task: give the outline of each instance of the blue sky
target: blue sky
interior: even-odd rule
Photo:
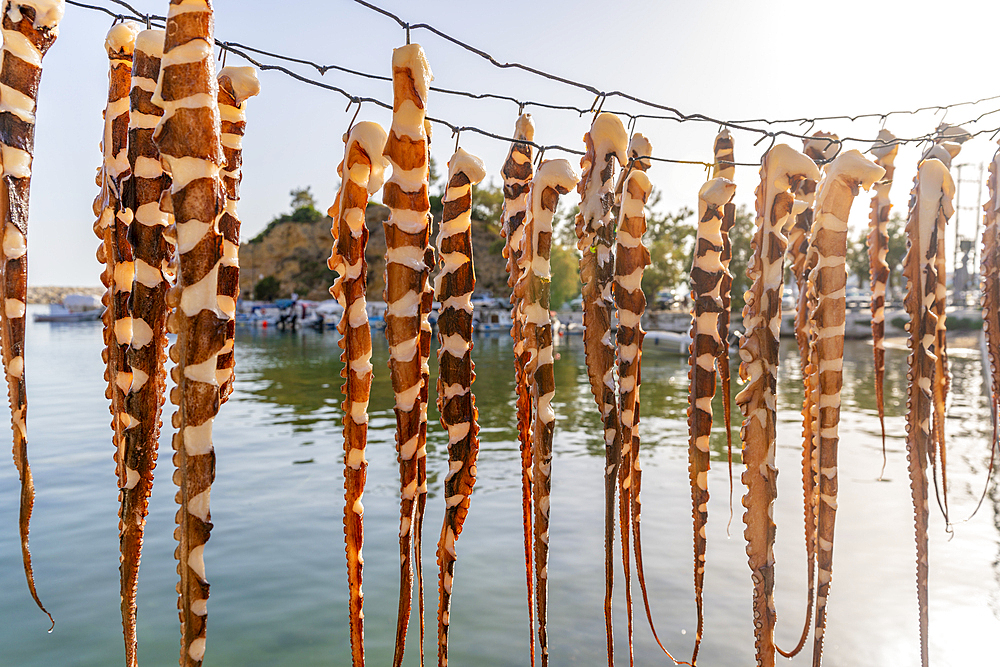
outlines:
[[[375,0],[410,23],[426,22],[493,55],[500,61],[516,61],[606,90],[619,90],[680,109],[726,119],[776,118],[880,112],[964,101],[1000,94],[995,69],[995,27],[1000,21],[1000,4],[959,0],[946,4],[923,2],[623,2],[508,0],[502,3]],[[59,39],[46,57],[39,102],[29,238],[29,284],[96,285],[100,281],[91,209],[107,85],[107,59],[102,45],[112,19],[96,12],[68,6]],[[299,83],[278,72],[262,72],[262,94],[249,102],[241,207],[244,239],[255,235],[275,214],[287,210],[290,189],[310,185],[324,209],[333,201],[343,146],[341,138],[354,112],[342,96]],[[348,0],[216,1],[216,38],[307,59],[389,76],[392,47],[405,43],[405,33],[392,21]],[[514,70],[501,70],[426,31],[412,31],[411,40],[423,44],[438,86],[585,107],[594,102],[592,94]],[[710,160],[715,124],[640,120],[636,128],[652,139],[655,155],[680,159]],[[500,101],[477,101],[431,93],[430,114],[460,125],[472,125],[509,136],[517,114],[516,104]],[[667,210],[693,205],[706,172],[698,166],[655,164],[649,174]],[[535,117],[537,142],[579,147],[590,120],[573,112],[529,109]],[[463,132],[462,147],[481,157],[496,182],[506,149],[502,142]],[[904,212],[919,150],[912,145],[900,148],[892,200]],[[357,94],[391,100],[391,85],[330,71],[322,79]],[[914,116],[893,116],[885,126],[899,136],[918,136],[935,128],[943,114],[927,112]],[[996,148],[986,135],[968,143],[956,162],[977,164],[963,178],[975,177],[979,162],[989,162]],[[858,137],[875,137],[879,120],[821,122],[815,128]],[[754,167],[738,168],[736,202],[751,205],[758,177]],[[735,132],[737,161],[756,162],[768,142],[753,146],[758,136]],[[432,151],[442,168],[455,145],[447,128],[436,125]],[[949,111],[946,122],[958,123],[1000,107],[1000,101]],[[390,125],[390,113],[365,104],[359,118]],[[852,225],[865,225],[869,198],[863,195],[855,204]],[[134,0],[140,11],[165,14],[167,1]],[[974,205],[976,185],[963,185],[962,205]],[[985,117],[975,129],[1000,127],[1000,113]],[[971,235],[975,213],[961,210],[961,224]],[[604,110],[640,111],[611,98]],[[230,54],[227,64],[246,64]]]

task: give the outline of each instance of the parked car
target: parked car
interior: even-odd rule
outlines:
[[[849,288],[846,292],[846,306],[848,310],[866,308],[870,306],[871,298],[871,292],[858,288]]]

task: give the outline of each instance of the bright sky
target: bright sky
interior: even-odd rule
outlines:
[[[708,2],[637,0],[604,1],[510,0],[492,3],[441,1],[373,0],[410,23],[424,22],[491,54],[500,62],[515,61],[607,90],[617,90],[693,113],[726,119],[777,118],[881,112],[968,101],[1000,94],[995,69],[995,30],[1000,21],[1000,3],[965,0],[946,2]],[[59,38],[45,59],[39,100],[29,236],[29,283],[35,285],[98,285],[92,207],[107,86],[107,59],[103,44],[112,19],[94,11],[67,6]],[[244,239],[254,236],[276,214],[288,210],[290,189],[310,185],[324,209],[333,202],[343,135],[354,112],[341,95],[302,84],[278,72],[262,72],[262,94],[248,103],[241,210]],[[390,76],[391,48],[405,43],[405,33],[392,20],[347,0],[216,0],[216,37],[278,53]],[[423,45],[439,87],[586,107],[594,101],[590,93],[514,70],[502,70],[424,30],[414,30],[410,39]],[[651,139],[656,156],[711,162],[716,124],[640,119],[636,129]],[[510,102],[470,100],[432,92],[428,113],[458,125],[473,125],[506,137],[511,135],[518,108]],[[654,163],[649,177],[664,194],[664,209],[695,208],[698,188],[706,176],[702,167]],[[535,118],[537,142],[580,148],[591,118],[571,112],[528,108]],[[899,149],[892,202],[904,214],[919,152],[913,144]],[[496,183],[507,147],[497,140],[463,132],[461,147],[483,158]],[[391,84],[330,71],[322,79],[353,93],[391,101]],[[916,116],[891,116],[885,126],[901,138],[924,135],[941,121],[942,113],[924,112]],[[971,163],[962,178],[976,181],[980,162],[988,163],[996,148],[987,134],[967,143],[954,164]],[[819,122],[814,129],[873,139],[881,123],[876,120]],[[768,141],[752,146],[759,136],[736,131],[736,161],[757,162]],[[755,167],[737,168],[737,202],[752,206],[758,176]],[[949,111],[945,121],[959,124],[1000,107],[1000,99]],[[455,145],[448,128],[436,125],[432,152],[443,169]],[[366,104],[359,117],[389,127],[390,113]],[[870,199],[864,194],[855,202],[852,225],[865,225]],[[167,0],[133,0],[139,10],[165,15]],[[961,206],[977,206],[977,184],[962,184]],[[960,226],[971,237],[978,213],[960,209]],[[999,112],[967,127],[973,131],[1000,127]],[[640,108],[611,98],[604,109],[639,112]],[[545,157],[568,157],[577,169],[580,158],[551,152]],[[317,72],[296,66],[298,72],[317,79]],[[809,125],[781,126],[801,134]],[[230,54],[228,65],[247,64]]]

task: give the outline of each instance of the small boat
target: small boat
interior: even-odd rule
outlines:
[[[689,347],[692,341],[690,334],[685,332],[681,332],[657,330],[653,330],[645,333],[643,350],[645,352],[655,348],[669,354],[673,354],[685,356],[689,355]]]
[[[88,322],[100,320],[104,310],[99,298],[95,296],[83,294],[69,294],[64,297],[60,304],[50,304],[48,313],[40,313],[34,314],[34,322],[50,322],[65,323]]]
[[[474,305],[473,316],[473,331],[477,334],[502,333],[509,333],[512,327],[512,322],[510,310],[502,305],[498,303],[489,305],[477,306]]]

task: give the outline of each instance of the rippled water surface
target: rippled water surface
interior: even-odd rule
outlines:
[[[206,666],[349,665],[344,546],[339,351],[335,335],[287,334],[259,330],[239,333],[237,390],[216,421],[217,479],[212,495],[213,533],[205,554],[211,593]],[[29,325],[30,456],[38,495],[31,542],[40,594],[58,622],[52,635],[27,594],[21,570],[16,528],[17,476],[8,456],[0,476],[0,665],[102,666],[122,663],[118,584],[117,495],[97,325]],[[876,481],[883,461],[874,404],[871,345],[850,341],[846,354],[840,455],[840,497],[825,665],[919,665],[912,518],[904,445],[905,351],[889,350],[886,386],[888,451],[885,481]],[[451,665],[527,665],[527,626],[510,338],[478,337],[474,351],[482,445],[471,512],[459,543],[451,628]],[[555,366],[558,422],[554,447],[549,620],[552,665],[598,665],[604,660],[602,444],[596,409],[588,389],[580,339],[563,343]],[[647,347],[642,386],[643,535],[647,581],[660,637],[680,657],[690,656],[694,631],[691,517],[686,441],[687,361]],[[981,511],[949,540],[940,513],[932,506],[930,620],[932,665],[992,665],[1000,626],[1000,495],[992,486]],[[376,341],[365,515],[365,644],[371,665],[391,663],[398,589],[398,488],[386,347]],[[713,438],[705,635],[699,665],[752,665],[751,583],[743,545],[738,479],[730,538],[725,440],[721,431]],[[779,644],[790,647],[799,635],[805,607],[805,574],[798,446],[797,363],[792,341],[783,341],[779,400],[777,598]],[[174,664],[178,652],[173,527],[174,505],[168,444],[161,452],[140,578],[139,603],[140,661],[148,666]],[[953,391],[948,420],[950,504],[954,521],[969,516],[986,481],[989,419],[978,350],[955,350],[952,357]],[[441,488],[446,439],[430,409],[429,490],[424,557],[428,588],[428,664],[433,663],[436,593],[434,550],[443,513]],[[667,664],[652,638],[637,610],[635,645],[638,665]],[[618,663],[626,665],[624,601],[616,599]],[[406,665],[417,665],[414,619]],[[809,664],[805,654],[791,664]]]

